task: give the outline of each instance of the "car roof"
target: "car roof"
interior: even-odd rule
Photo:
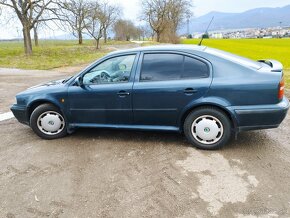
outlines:
[[[120,50],[109,53],[112,54],[118,54],[130,52],[150,51],[184,51],[186,50],[192,52],[196,51],[198,52],[203,51],[207,48],[206,46],[190,45],[179,45],[181,44],[175,45],[169,44],[167,45],[160,45],[148,46],[132,48],[133,49]]]
[[[220,58],[248,67],[252,68],[257,70],[261,68],[261,63],[251,60],[247,58],[236,55],[231,53],[216,49],[205,46],[194,45],[174,44],[169,44],[163,45],[165,44],[161,45],[147,46],[123,50],[120,50],[109,53],[109,55],[121,54],[131,52],[152,51],[182,51],[187,52],[192,54],[204,56],[206,54],[213,55]]]

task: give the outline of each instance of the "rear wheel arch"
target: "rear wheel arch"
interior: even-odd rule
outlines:
[[[204,104],[201,104],[193,106],[189,108],[183,113],[179,123],[180,130],[183,132],[183,127],[185,120],[190,113],[195,110],[198,110],[204,107],[210,107],[218,110],[222,112],[227,115],[227,116],[230,120],[232,129],[236,129],[237,123],[236,119],[233,116],[230,111],[229,111],[223,107],[219,105],[208,103]]]
[[[232,124],[230,119],[226,113],[219,109],[215,107],[211,106],[203,106],[190,111],[183,124],[184,128],[184,134],[188,141],[195,147],[200,149],[213,150],[218,149],[227,144],[230,139],[232,135]]]

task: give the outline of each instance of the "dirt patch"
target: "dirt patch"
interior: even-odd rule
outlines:
[[[0,122],[0,194],[1,198],[0,217],[242,217],[289,217],[290,195],[290,118],[289,114],[278,129],[240,133],[237,140],[233,140],[220,151],[202,151],[191,147],[182,135],[174,133],[92,129],[80,129],[70,136],[57,140],[42,140],[35,135],[30,128],[19,123],[14,119]],[[0,112],[9,112],[9,105],[13,103],[15,94],[30,86],[46,81],[66,77],[75,73],[79,68],[67,68],[62,70],[44,71],[26,71],[6,69],[0,69],[0,87],[1,91]],[[286,90],[288,97],[290,90]]]

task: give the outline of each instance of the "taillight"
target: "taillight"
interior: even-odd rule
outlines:
[[[283,100],[282,99],[284,95],[284,91],[285,85],[284,79],[283,77],[279,84],[278,97],[279,100]]]

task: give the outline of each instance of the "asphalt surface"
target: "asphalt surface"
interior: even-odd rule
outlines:
[[[289,114],[278,129],[241,133],[237,140],[233,140],[220,151],[202,151],[191,147],[182,135],[172,133],[93,129],[81,129],[69,136],[61,139],[49,141],[38,138],[30,128],[19,123],[13,118],[0,122],[0,217],[160,217],[272,217],[290,217],[290,118]],[[39,83],[72,75],[79,70],[79,66],[51,71],[31,71],[0,69],[0,115],[9,111],[9,107],[15,100],[16,93]]]

